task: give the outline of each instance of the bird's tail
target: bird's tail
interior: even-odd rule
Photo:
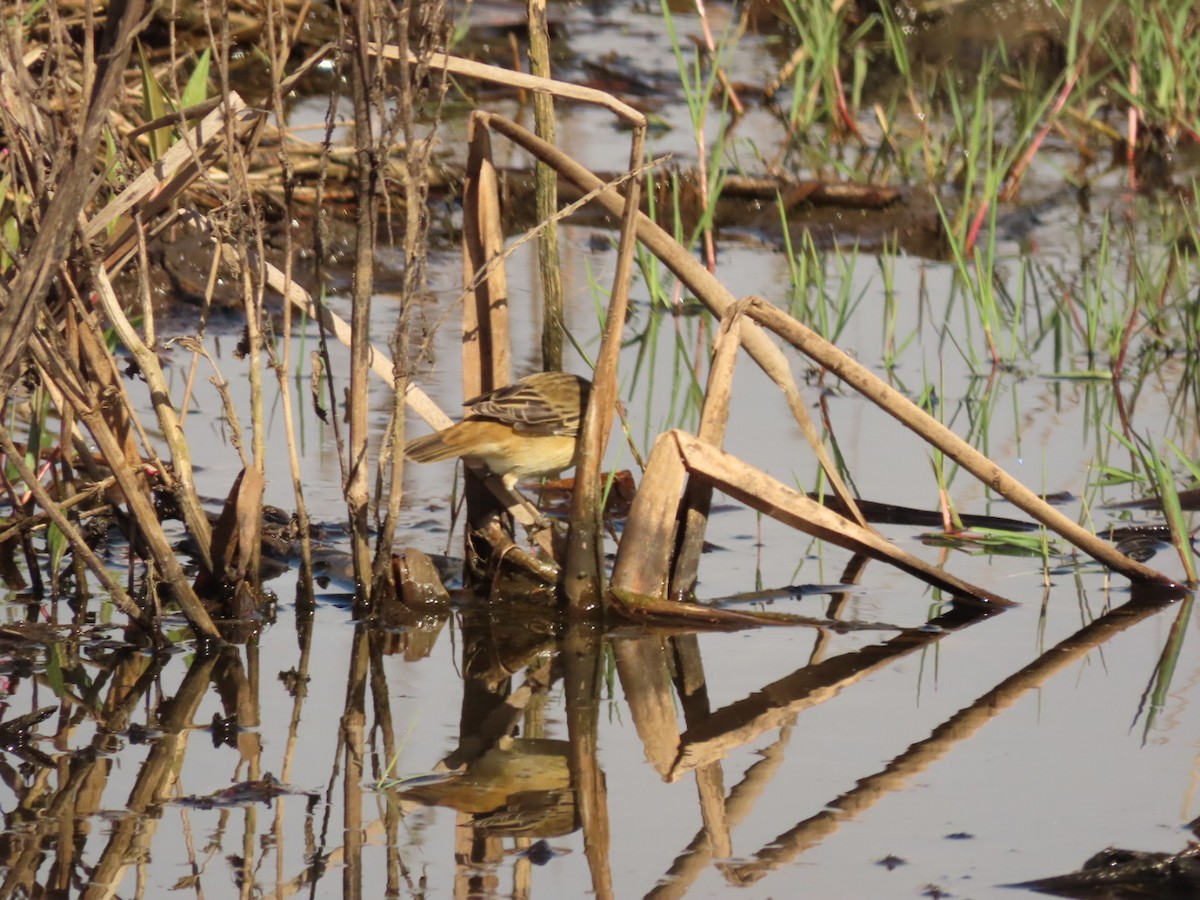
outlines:
[[[460,455],[463,449],[456,442],[447,440],[455,426],[436,433],[407,441],[404,447],[404,457],[420,463],[434,462],[451,458]]]

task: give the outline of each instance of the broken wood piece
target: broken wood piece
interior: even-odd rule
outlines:
[[[677,446],[667,433],[659,436],[652,449],[642,481],[631,507],[618,549],[611,582],[613,594],[665,600],[674,556],[679,505],[685,482],[686,474]]]
[[[743,306],[741,302],[728,308],[722,319],[714,345],[713,357],[706,386],[698,433],[701,439],[715,446],[721,447],[728,422],[732,391],[732,379],[741,337]],[[712,498],[712,486],[698,478],[688,482],[681,516],[683,529],[671,579],[670,596],[680,601],[694,592]]]
[[[862,553],[886,562],[960,598],[975,600],[999,607],[1008,607],[1016,604],[999,595],[961,580],[901,550],[875,532],[857,525],[737,458],[701,441],[680,429],[668,432],[678,444],[680,454],[688,471],[706,478],[718,489],[759,511],[815,537],[857,553]]]

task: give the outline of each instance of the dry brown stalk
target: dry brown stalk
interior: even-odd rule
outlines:
[[[719,448],[722,444],[728,421],[732,392],[732,378],[741,336],[744,304],[739,303],[728,310],[721,320],[713,351],[713,355],[697,434],[698,438]],[[681,600],[694,592],[712,495],[712,486],[695,478],[689,482],[683,501],[681,525],[683,529],[671,577],[670,597]]]
[[[537,221],[551,223],[539,234],[538,247],[543,303],[542,358],[544,369],[548,371],[561,370],[563,365],[563,291],[557,227],[552,218],[558,209],[557,178],[551,168],[539,162],[535,164]],[[551,69],[546,0],[527,0],[530,72],[535,76],[550,79]],[[552,96],[538,91],[533,96],[536,133],[550,144],[556,144],[556,126]]]
[[[1000,607],[1012,606],[1012,602],[999,595],[961,580],[903,551],[871,529],[865,529],[736,458],[682,431],[675,430],[667,434],[674,437],[685,466],[694,475],[700,475],[718,489],[775,519],[832,544],[885,561],[959,598],[974,599]]]
[[[560,98],[599,106],[609,110],[629,124],[645,126],[646,120],[642,113],[608,93],[594,89],[505,69],[440,53],[431,53],[425,62],[431,69],[443,69],[450,74],[540,93],[547,93]],[[413,53],[403,51],[395,45],[367,44],[368,51],[387,59],[406,60],[410,65],[420,62]]]
[[[382,185],[378,149],[380,142],[373,127],[374,116],[382,113],[381,84],[376,80],[365,50],[375,25],[375,16],[382,13],[372,3],[366,3],[346,8],[347,42],[345,60],[354,111],[354,144],[358,155],[353,273],[351,287],[350,390],[347,399],[348,436],[344,447],[339,439],[339,454],[343,462],[343,493],[348,507],[351,551],[355,576],[355,612],[360,618],[371,611],[372,600],[373,564],[369,541],[369,469],[368,384],[371,343],[370,328],[378,218]],[[355,730],[355,742],[362,736]]]
[[[575,487],[572,497],[569,533],[561,592],[573,614],[582,615],[599,610],[606,597],[604,585],[604,546],[601,467],[616,408],[618,392],[617,379],[622,337],[626,321],[636,246],[636,224],[639,211],[640,182],[632,179],[627,186],[623,205],[617,259],[600,351],[597,357],[590,398],[579,436],[580,450],[577,457]],[[628,171],[636,171],[644,160],[645,122],[633,125]]]
[[[0,422],[0,447],[6,455],[8,464],[13,465],[47,518],[57,527],[70,543],[73,552],[79,556],[108,592],[117,608],[124,614],[150,638],[162,642],[162,636],[151,616],[134,601],[113,577],[88,545],[79,531],[62,511],[70,504],[58,503],[48,492],[32,469],[26,464],[24,455],[18,451],[5,427]]]
[[[908,428],[929,444],[939,449],[990,488],[1095,559],[1133,581],[1175,586],[1171,579],[1125,555],[1069,519],[913,403],[835,346],[781,310],[761,298],[753,298],[745,313],[778,334]]]
[[[504,245],[498,186],[487,129],[474,114],[468,124],[468,159],[463,194],[463,281],[467,296],[462,319],[462,360],[464,397],[475,397],[512,382],[511,349],[509,336],[507,279],[502,257]],[[476,276],[486,271],[485,277]]]
[[[146,346],[123,312],[106,272],[98,265],[93,272],[93,280],[101,305],[123,344],[134,357],[147,381],[162,435],[168,446],[174,466],[175,495],[189,530],[196,542],[201,564],[208,572],[212,573],[211,540],[211,528],[196,491],[189,447],[176,411],[170,399],[170,391],[156,353]]]
[[[98,48],[94,93],[82,99],[80,120],[66,125],[77,130],[77,141],[57,141],[54,134],[34,132],[42,147],[55,154],[55,184],[41,186],[42,198],[49,201],[31,245],[21,253],[21,266],[7,287],[0,283],[0,381],[0,397],[6,396],[19,374],[19,364],[28,352],[29,339],[61,261],[68,257],[68,249],[75,236],[77,219],[98,186],[92,176],[101,136],[123,81],[125,64],[135,35],[143,26],[144,2],[135,0],[116,8],[121,14],[108,20]],[[22,63],[20,73],[16,72],[17,60],[9,55],[9,46],[0,56],[5,58],[6,75],[18,76],[2,78],[6,91],[13,82],[33,88],[28,71]],[[35,105],[30,94],[15,96],[10,94],[0,106],[6,109]],[[9,44],[15,39],[6,28],[2,39]]]
[[[638,490],[631,505],[613,569],[611,590],[619,596],[664,600],[667,596],[672,562],[675,555],[675,539],[680,498],[686,482],[686,472],[676,444],[667,433],[656,439]]]

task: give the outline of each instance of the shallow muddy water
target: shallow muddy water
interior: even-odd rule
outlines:
[[[350,610],[340,466],[330,429],[311,410],[306,380],[293,386],[307,505],[324,532],[316,602],[310,609],[297,588],[297,562],[265,585],[278,599],[275,616],[250,642],[207,657],[188,639],[161,660],[130,650],[117,627],[43,629],[38,622],[72,623],[67,605],[12,592],[2,597],[4,720],[52,707],[33,739],[8,745],[3,764],[5,896],[577,897],[592,894],[603,871],[615,897],[1038,897],[1012,884],[1069,872],[1107,846],[1178,854],[1195,837],[1200,653],[1187,599],[1140,592],[1059,544],[1044,558],[945,550],[921,542],[929,527],[879,525],[896,545],[1018,604],[987,616],[878,561],[866,564],[857,583],[842,585],[849,556],[717,495],[700,570],[698,598],[820,619],[826,624],[702,634],[622,627],[606,634],[480,613],[481,604],[458,595],[448,621],[390,630],[356,624]],[[1195,348],[1150,351],[1178,337],[1139,330],[1120,381],[1094,375],[1111,364],[1107,350],[1088,356],[1082,326],[1061,298],[1082,281],[1114,221],[1113,272],[1161,271],[1171,246],[1163,225],[1174,196],[1129,192],[1121,170],[1093,167],[1086,204],[1063,184],[1069,149],[1053,144],[1032,169],[1018,202],[1002,207],[994,233],[1003,366],[992,367],[978,309],[955,281],[954,261],[854,250],[857,229],[814,235],[821,274],[798,288],[779,234],[718,234],[717,276],[737,295],[758,294],[800,315],[1038,493],[1068,492],[1059,509],[1099,532],[1111,524],[1163,523],[1159,512],[1111,506],[1146,495],[1146,486],[1099,486],[1101,467],[1132,468],[1121,425],[1200,457]],[[788,349],[793,368],[862,498],[935,511],[939,492],[929,449],[890,418]],[[637,279],[622,363],[622,394],[631,440],[643,458],[663,428],[695,428],[698,410],[681,399],[691,366],[706,374],[710,320],[653,309],[644,279]],[[776,388],[742,356],[725,449],[790,485],[817,490],[819,469]],[[563,231],[568,326],[590,357],[599,347],[597,317],[616,263],[609,230],[576,225]],[[460,256],[449,251],[431,257],[433,301],[418,316],[437,333],[416,379],[445,410],[458,413]],[[408,465],[398,547],[460,557],[462,524],[453,524],[455,467]],[[565,13],[581,59],[611,47],[674,71],[656,13],[618,7],[603,14],[576,7]],[[202,495],[221,499],[239,470],[214,389],[201,379],[187,425]],[[537,369],[538,288],[532,243],[508,263],[516,373]],[[469,786],[429,777],[508,698],[516,727]],[[623,166],[628,138],[594,112],[562,116],[560,145],[597,170]],[[579,812],[567,761],[582,751],[567,740],[580,717],[595,714],[601,809]],[[293,509],[278,396],[270,390],[266,503]],[[959,512],[1023,518],[1020,512],[947,463],[948,491]],[[235,357],[239,323],[213,324],[206,342],[244,410],[245,362]],[[763,80],[770,40],[747,37],[730,63],[738,78]],[[655,720],[646,711],[646,681],[676,676],[670,706]],[[684,112],[650,150],[694,154]],[[378,344],[391,332],[397,300],[380,295],[373,310]],[[382,432],[392,403],[388,386],[374,385],[371,422]],[[619,432],[610,444],[606,467],[639,470]],[[737,133],[742,153],[776,130],[748,119]],[[1181,563],[1165,542],[1148,563],[1181,580]],[[316,330],[292,336],[297,367],[305,372]],[[352,671],[370,667],[365,698],[347,695]],[[161,326],[165,337],[195,326],[177,309]],[[1112,280],[1109,318],[1120,322],[1123,281]],[[182,393],[188,357],[178,351],[171,388]],[[365,757],[348,757],[343,739],[364,734]],[[569,351],[567,369],[586,374],[586,363]],[[575,816],[608,825],[585,835]],[[598,692],[576,694],[594,670]],[[348,354],[332,348],[335,373]]]

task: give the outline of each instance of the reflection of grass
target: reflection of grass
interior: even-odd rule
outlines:
[[[1162,454],[1156,450],[1152,442],[1139,438],[1138,443],[1144,466],[1151,473],[1165,517],[1171,533],[1172,542],[1179,556],[1189,584],[1195,586],[1197,581],[1190,537],[1190,527],[1181,507],[1174,475]]]
[[[1154,726],[1158,712],[1164,708],[1169,694],[1171,682],[1182,651],[1184,639],[1195,599],[1195,593],[1189,593],[1182,602],[1151,679],[1142,698],[1138,713],[1145,712],[1145,722],[1143,730],[1143,739],[1148,738]]]
[[[1060,552],[1057,542],[1049,540],[1044,530],[1018,532],[999,529],[973,528],[952,534],[938,533],[929,533],[922,536],[922,542],[932,546],[947,547],[974,554],[987,554],[1030,557],[1048,559],[1051,554],[1058,556]]]

